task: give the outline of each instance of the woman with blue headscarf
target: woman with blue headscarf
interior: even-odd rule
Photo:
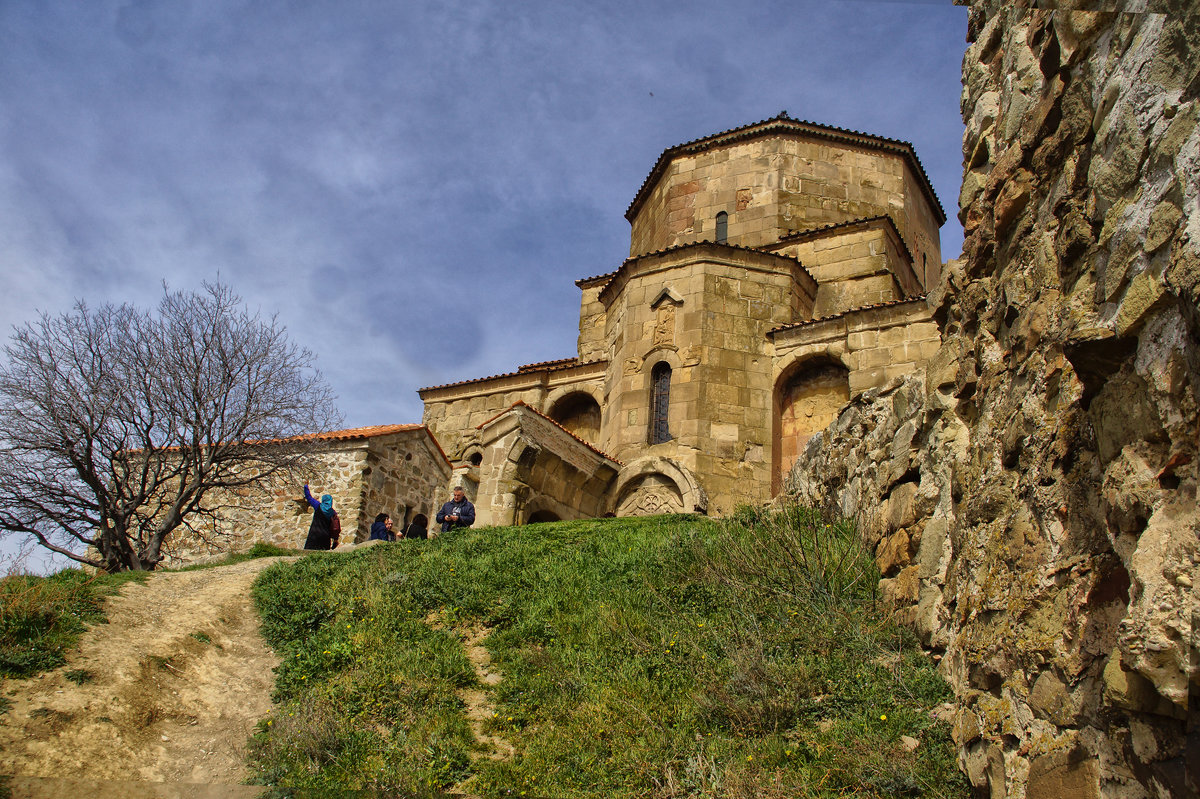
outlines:
[[[306,500],[314,508],[313,517],[304,547],[307,550],[329,550],[337,547],[340,533],[340,521],[333,507],[332,495],[327,494],[323,495],[320,502],[316,501],[311,494],[307,482],[304,486],[304,495]]]

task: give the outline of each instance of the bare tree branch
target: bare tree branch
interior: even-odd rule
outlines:
[[[250,489],[277,474],[298,468],[314,443],[304,435],[333,428],[340,422],[332,393],[320,373],[311,367],[312,353],[291,343],[277,318],[251,313],[229,287],[217,283],[196,292],[173,292],[167,289],[155,315],[126,305],[90,309],[80,301],[71,313],[47,316],[13,331],[0,376],[0,530],[29,537],[47,549],[108,571],[155,568],[167,537],[200,511],[205,496],[214,489]]]

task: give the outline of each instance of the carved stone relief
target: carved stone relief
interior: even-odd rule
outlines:
[[[642,478],[625,493],[616,510],[616,516],[636,516],[684,512],[682,497],[673,481],[660,474],[649,474]]]
[[[653,340],[655,345],[673,345],[675,336],[675,304],[668,302],[664,302],[658,306]]]

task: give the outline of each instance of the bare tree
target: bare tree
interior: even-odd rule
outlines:
[[[304,435],[331,429],[341,422],[330,390],[320,373],[311,367],[312,353],[291,343],[278,319],[250,312],[229,286],[207,283],[200,292],[165,292],[156,314],[125,305],[90,309],[80,301],[74,311],[17,328],[5,350],[8,362],[0,366],[0,530],[31,536],[42,546],[74,560],[110,571],[153,569],[162,559],[163,543],[172,532],[214,512],[202,502],[212,489],[226,489],[235,495],[302,465],[313,439]]]

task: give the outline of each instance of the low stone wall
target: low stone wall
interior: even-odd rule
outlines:
[[[434,516],[440,504],[447,499],[446,486],[451,474],[451,466],[430,436],[422,430],[420,435],[401,434],[370,439],[366,469],[362,481],[362,506],[365,510],[356,540],[365,540],[369,535],[370,525],[378,513],[385,512],[392,516],[397,534],[418,514],[426,515],[432,530]]]
[[[437,504],[442,498],[452,468],[428,431],[415,424],[321,434],[329,437],[293,474],[283,474],[240,489],[208,492],[201,512],[189,517],[193,528],[177,530],[164,545],[165,566],[176,567],[245,551],[260,542],[287,548],[303,548],[314,511],[302,495],[305,481],[314,497],[331,494],[342,525],[342,541],[348,543],[366,541],[376,514],[386,512],[393,516],[397,531],[418,512],[432,519]]]
[[[259,542],[287,548],[303,548],[311,521],[312,509],[303,498],[303,483],[308,480],[315,498],[327,493],[332,495],[343,526],[343,535],[351,534],[360,527],[362,503],[362,475],[367,459],[366,447],[360,444],[341,444],[312,456],[310,465],[295,475],[280,475],[264,484],[233,491],[214,491],[207,494],[202,513],[191,516],[192,530],[181,528],[169,536],[163,547],[165,567],[177,567],[220,557],[228,553],[245,552]]]

